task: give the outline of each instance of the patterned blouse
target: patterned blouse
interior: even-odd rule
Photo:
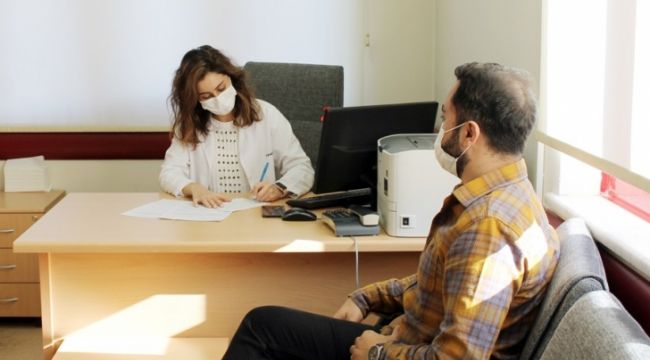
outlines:
[[[238,128],[231,122],[226,122],[214,121],[216,136],[216,159],[217,165],[215,168],[219,188],[217,191],[223,193],[245,193],[250,191],[250,187],[247,180],[239,158],[238,137]]]

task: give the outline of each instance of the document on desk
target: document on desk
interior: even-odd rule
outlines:
[[[257,207],[260,207],[264,205],[269,205],[269,203],[247,198],[233,198],[230,202],[224,203],[221,209],[224,209],[231,212],[245,210]]]
[[[130,216],[150,218],[156,218],[177,220],[200,221],[221,221],[228,217],[232,212],[258,207],[267,204],[250,199],[240,198],[236,198],[218,208],[209,208],[202,206],[195,206],[191,201],[181,200],[163,199],[140,206],[123,213],[123,215]]]

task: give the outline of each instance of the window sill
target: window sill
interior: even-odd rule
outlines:
[[[594,238],[609,250],[624,263],[650,282],[650,233],[650,224],[598,195],[590,196],[571,196],[548,193],[544,197],[544,206],[563,218],[578,217],[584,219]]]

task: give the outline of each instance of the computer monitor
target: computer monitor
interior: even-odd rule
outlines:
[[[322,130],[313,192],[318,194],[322,193],[356,189],[369,187],[376,191],[377,147],[377,140],[388,135],[404,133],[433,133],[438,105],[438,102],[417,102],[411,103],[334,108],[324,109]]]

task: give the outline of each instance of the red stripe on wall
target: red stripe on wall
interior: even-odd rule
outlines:
[[[48,160],[133,159],[163,159],[166,149],[170,146],[169,132],[50,132],[44,133],[32,132],[24,133],[0,133],[0,160],[42,155]]]

